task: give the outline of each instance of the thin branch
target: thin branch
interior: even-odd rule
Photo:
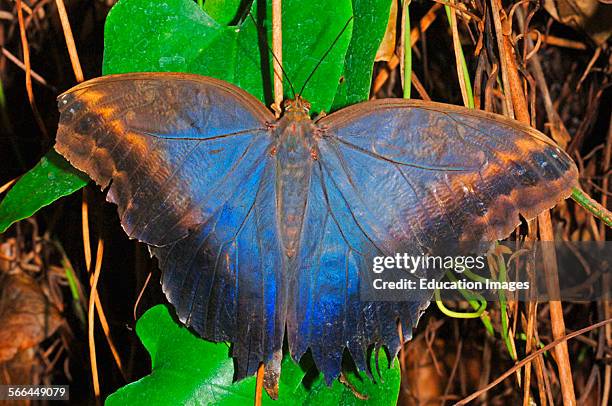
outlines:
[[[594,324],[557,339],[545,346],[532,353],[526,357],[493,381],[483,388],[477,391],[465,398],[454,404],[458,406],[463,405],[479,397],[482,393],[491,389],[503,381],[508,377],[514,374],[516,370],[521,368],[544,352],[548,351],[562,343],[565,343],[571,339],[608,324],[612,322],[612,318],[610,318]]]
[[[84,81],[84,78],[74,40],[70,24],[63,0],[56,0],[56,4],[58,11],[59,16],[64,34],[66,43],[76,80],[79,83]]]
[[[91,282],[91,290],[89,299],[88,316],[88,332],[91,369],[94,392],[96,400],[96,404],[100,404],[100,387],[97,367],[95,341],[94,334],[94,312],[95,302],[97,295],[97,287],[103,258],[104,244],[101,238],[98,241],[98,245],[96,253],[96,263],[92,281]]]
[[[263,383],[264,381],[264,365],[262,362],[258,368],[256,378],[256,390],[254,404],[256,406],[261,406],[262,404]]]
[[[16,4],[20,34],[22,45],[25,70],[25,82],[26,90],[33,114],[36,122],[41,132],[45,138],[49,137],[44,123],[40,115],[36,104],[32,86],[32,82],[31,65],[29,47],[26,33],[22,7],[23,5],[21,0],[17,0]]]
[[[272,45],[273,53],[275,56],[273,63],[274,69],[274,73],[273,77],[274,81],[274,103],[277,108],[275,111],[278,118],[283,99],[283,87],[282,64],[282,60],[283,56],[282,51],[282,4],[281,0],[272,0]]]
[[[14,64],[25,72],[26,68],[25,64],[3,46],[0,46],[3,55],[9,60],[14,63]],[[50,86],[44,78],[33,70],[29,70],[33,79],[40,83],[40,84],[53,90],[56,90],[51,86]]]

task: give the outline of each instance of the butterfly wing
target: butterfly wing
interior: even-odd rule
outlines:
[[[229,341],[233,343],[233,356],[236,360],[235,371],[237,379],[254,374],[262,361],[270,362],[275,353],[282,351],[287,301],[285,277],[280,256],[281,248],[278,242],[276,216],[272,215],[276,207],[274,182],[276,167],[273,160],[267,160],[267,164],[257,168],[255,173],[204,223],[200,225],[186,238],[164,247],[153,247],[152,251],[159,260],[163,274],[162,285],[169,300],[176,307],[178,315],[184,323],[191,326],[204,338],[215,341]]]
[[[320,120],[319,159],[313,174],[302,249],[303,263],[297,277],[298,293],[290,304],[288,331],[292,351],[297,358],[310,346],[317,363],[329,380],[339,374],[342,349],[347,347],[360,368],[365,368],[364,355],[371,344],[386,345],[393,352],[400,348],[395,322],[400,318],[407,338],[431,296],[430,292],[412,291],[403,302],[360,301],[359,284],[370,284],[372,277],[372,257],[380,255],[435,253],[442,255],[462,242],[494,241],[505,237],[520,224],[519,213],[529,219],[570,195],[572,187],[577,186],[577,169],[569,157],[539,132],[497,115],[439,104],[400,100],[378,100],[349,107]]]
[[[405,339],[410,338],[410,326],[415,325],[422,310],[427,307],[429,296],[426,292],[415,291],[415,296],[404,302],[364,302],[360,296],[360,284],[370,284],[373,275],[370,271],[373,257],[386,254],[393,256],[368,237],[368,231],[362,228],[363,218],[349,199],[357,198],[354,193],[346,194],[343,189],[351,181],[342,175],[331,174],[321,150],[320,159],[314,164],[310,182],[310,190],[295,282],[291,289],[287,324],[288,342],[294,359],[299,359],[309,348],[317,366],[323,373],[328,384],[339,375],[344,348],[348,349],[357,367],[361,370],[367,370],[370,345],[375,344],[378,348],[382,343],[394,350],[399,347],[396,320],[401,318],[404,325]]]
[[[575,164],[556,144],[534,129],[498,115],[460,107],[412,100],[391,99],[367,102],[347,108],[320,120],[318,124],[328,129],[320,147],[324,162],[334,177],[342,177],[345,193],[352,192],[351,204],[367,213],[363,222],[373,227],[373,238],[400,240],[413,239],[426,248],[453,240],[470,241],[493,241],[508,236],[520,223],[519,213],[529,220],[569,196],[573,187],[577,186],[578,173]]]
[[[194,75],[159,73],[139,73],[104,77],[85,82],[59,97],[60,121],[55,148],[77,168],[85,172],[103,188],[109,187],[107,199],[117,204],[122,225],[130,236],[148,244],[159,260],[163,289],[182,321],[191,326],[205,338],[217,341],[228,340],[234,342],[238,377],[254,372],[259,362],[281,348],[284,329],[283,303],[278,303],[282,285],[276,222],[274,192],[275,167],[270,164],[268,149],[272,140],[267,124],[275,119],[260,102],[245,92],[225,82]]]
[[[251,96],[228,83],[195,75],[160,73],[141,73],[107,76],[85,82],[59,97],[60,120],[55,148],[77,168],[85,172],[104,189],[110,184],[108,200],[117,204],[122,223],[128,235],[152,245],[161,246],[186,236],[190,227],[203,222],[215,207],[222,203],[230,192],[240,186],[241,180],[238,175],[258,165],[270,140],[267,136],[266,120],[274,120],[264,106]]]

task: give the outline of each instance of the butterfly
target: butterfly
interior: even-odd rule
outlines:
[[[285,102],[282,116],[278,120],[259,100],[231,84],[213,78],[181,73],[137,73],[105,76],[80,84],[58,97],[60,119],[55,149],[107,191],[107,200],[116,204],[123,228],[129,236],[147,244],[162,270],[162,288],[181,321],[207,340],[232,342],[236,379],[255,373],[261,361],[265,364],[265,384],[273,393],[278,381],[284,338],[294,359],[299,360],[308,349],[328,383],[340,374],[343,351],[348,350],[358,369],[366,370],[368,350],[385,345],[394,357],[401,347],[396,323],[400,322],[407,340],[431,297],[431,291],[413,291],[401,302],[360,300],[360,285],[370,281],[373,256],[392,256],[399,252],[429,253],[453,241],[494,241],[508,236],[520,223],[520,214],[529,220],[569,196],[578,182],[578,170],[570,157],[540,132],[498,115],[445,104],[401,99],[373,100],[351,106],[315,120],[309,116],[309,103],[299,96]]]

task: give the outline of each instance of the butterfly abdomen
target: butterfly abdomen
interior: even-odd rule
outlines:
[[[278,221],[284,254],[290,260],[295,258],[298,249],[304,221],[312,168],[312,124],[311,120],[298,121],[286,116],[279,123],[277,130],[277,144],[276,153],[277,171],[276,190],[278,214]]]

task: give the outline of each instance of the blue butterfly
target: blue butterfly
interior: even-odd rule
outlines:
[[[309,103],[300,97],[286,102],[279,120],[257,99],[227,82],[195,75],[172,73],[137,73],[102,77],[78,85],[59,97],[60,121],[55,149],[109,192],[106,199],[116,204],[126,234],[147,244],[158,259],[164,292],[181,320],[207,340],[232,342],[237,380],[255,372],[262,361],[266,366],[266,386],[273,389],[278,381],[284,336],[296,361],[310,348],[314,361],[329,382],[340,374],[342,355],[347,348],[359,369],[366,370],[368,349],[384,345],[396,356],[400,346],[396,323],[400,321],[407,340],[431,297],[431,291],[414,291],[402,301],[361,301],[360,288],[372,281],[372,258],[403,252],[426,254],[455,241],[492,241],[506,237],[520,222],[519,214],[530,219],[569,196],[578,179],[575,163],[540,132],[498,115],[437,103],[397,99],[373,100],[346,108],[314,121],[309,116]]]

